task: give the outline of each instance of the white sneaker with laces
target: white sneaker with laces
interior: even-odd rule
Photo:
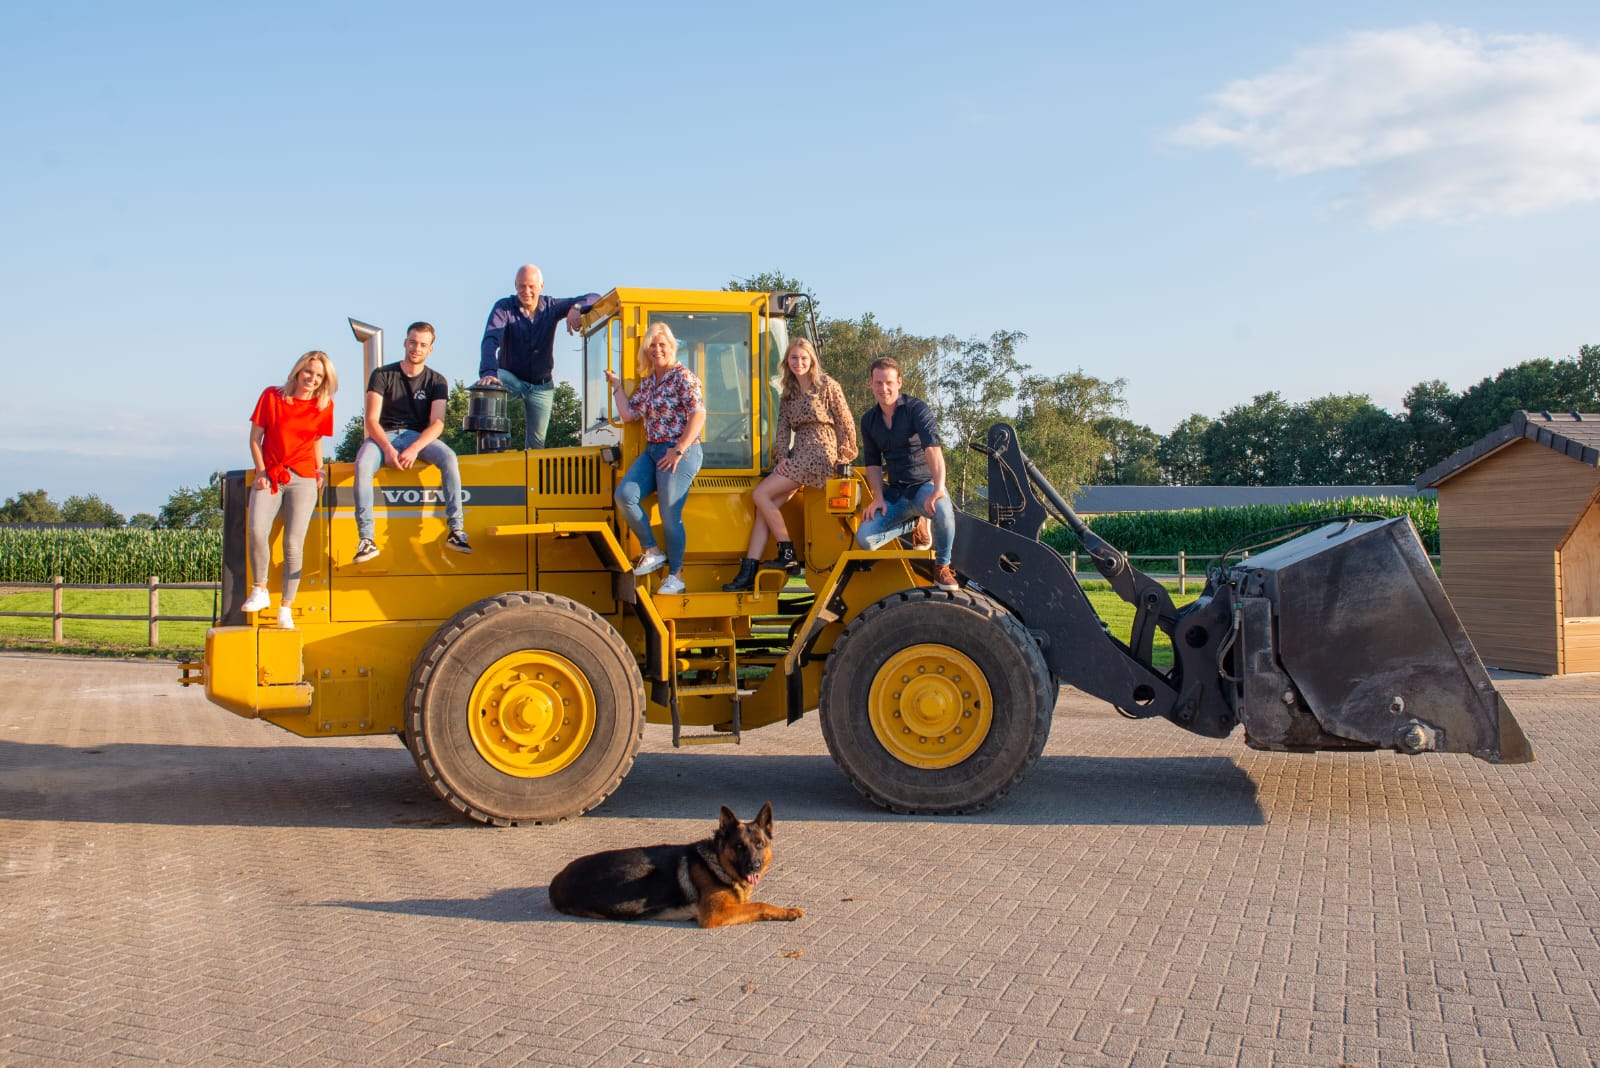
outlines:
[[[291,608],[286,606],[281,606],[278,611],[277,620],[277,624],[280,629],[292,630],[294,627],[293,617]]]
[[[681,577],[674,575],[669,575],[662,583],[656,592],[661,595],[667,595],[682,594],[686,592],[686,587]]]
[[[666,555],[657,547],[652,547],[644,551],[634,564],[633,570],[636,576],[644,576],[658,570],[667,563]]]
[[[265,587],[255,587],[241,607],[241,611],[249,613],[259,612],[266,609],[270,602],[270,597]]]

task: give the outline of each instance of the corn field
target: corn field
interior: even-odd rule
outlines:
[[[49,530],[0,527],[0,583],[48,582],[58,574],[68,583],[144,583],[153,575],[165,582],[211,582],[220,580],[221,531],[173,530]],[[1386,516],[1409,515],[1428,553],[1439,553],[1437,500],[1430,496],[1396,498],[1355,497],[1333,502],[1098,515],[1087,521],[1092,530],[1126,553],[1156,555],[1183,552],[1195,557],[1216,554],[1255,531],[1339,514],[1370,513]],[[1064,554],[1083,549],[1068,529],[1052,524],[1044,530],[1042,540]]]
[[[165,582],[211,582],[220,580],[221,531],[120,529],[116,530],[72,529],[63,530],[0,528],[0,583],[48,582],[58,574],[68,584],[144,583],[153,575]]]
[[[1141,555],[1176,554],[1181,551],[1193,556],[1219,555],[1240,539],[1265,529],[1346,514],[1375,514],[1387,517],[1409,515],[1428,554],[1439,553],[1437,499],[1429,495],[1412,497],[1355,497],[1326,502],[1099,515],[1086,521],[1091,530],[1125,553]],[[1076,536],[1065,527],[1053,525],[1044,530],[1041,539],[1064,555],[1083,548]]]

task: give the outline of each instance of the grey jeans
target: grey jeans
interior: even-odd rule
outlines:
[[[248,544],[251,579],[257,585],[266,586],[270,562],[270,537],[272,528],[281,508],[283,512],[283,552],[284,562],[282,604],[293,603],[301,578],[303,541],[317,502],[317,483],[315,478],[306,478],[291,472],[289,483],[279,487],[277,493],[252,488],[248,508]]]

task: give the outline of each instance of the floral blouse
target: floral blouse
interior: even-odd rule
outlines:
[[[680,439],[691,416],[698,411],[704,411],[703,391],[700,381],[684,364],[675,362],[659,380],[652,374],[646,376],[629,399],[629,408],[643,419],[647,442],[651,444],[674,443]]]

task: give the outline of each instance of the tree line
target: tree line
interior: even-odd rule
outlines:
[[[1016,426],[1026,451],[1062,493],[1070,496],[1084,485],[1400,485],[1508,422],[1512,411],[1600,411],[1600,346],[1582,345],[1575,357],[1527,359],[1456,393],[1439,378],[1420,382],[1405,393],[1401,413],[1376,407],[1367,394],[1330,395],[1293,404],[1272,390],[1212,417],[1194,412],[1164,436],[1126,417],[1125,378],[1102,379],[1079,368],[1068,373],[1040,374],[1020,354],[1029,337],[1022,332],[996,328],[987,338],[925,335],[882,325],[869,311],[854,319],[825,317],[818,299],[813,308],[820,357],[827,372],[839,381],[857,417],[872,404],[867,367],[880,356],[894,357],[902,367],[903,389],[932,405],[945,435],[950,491],[962,507],[986,481],[986,460],[964,445],[982,437],[990,423],[1006,419]],[[58,506],[43,489],[17,494],[0,505],[0,522],[79,522],[161,529],[211,529],[221,526],[219,474],[204,485],[177,488],[156,515],[140,512],[127,520],[97,495],[73,496]],[[557,386],[547,440],[554,446],[578,445],[582,415],[578,393],[569,383]],[[475,453],[475,437],[460,426],[469,406],[469,389],[458,379],[450,391],[444,440],[459,454]],[[728,282],[726,290],[810,292],[803,282],[773,270]],[[347,421],[332,458],[352,461],[365,431],[359,411]],[[509,403],[511,442],[522,441],[523,406]]]
[[[818,311],[816,328],[823,367],[840,382],[857,416],[871,404],[867,367],[881,355],[899,361],[905,390],[933,406],[947,440],[950,491],[959,505],[986,479],[986,460],[964,446],[1000,419],[1014,423],[1027,454],[1068,497],[1084,485],[1400,485],[1506,423],[1513,411],[1600,411],[1600,346],[1582,345],[1575,357],[1527,359],[1457,393],[1439,378],[1418,383],[1404,394],[1404,410],[1397,415],[1375,405],[1367,394],[1331,395],[1293,404],[1276,392],[1261,393],[1213,418],[1195,412],[1164,436],[1125,417],[1125,378],[1101,379],[1081,369],[1052,375],[1037,372],[1020,354],[1027,335],[999,328],[986,338],[920,335],[880,325],[870,312],[857,319],[828,319]],[[803,282],[774,271],[728,282],[728,290],[808,292]]]
[[[19,493],[0,504],[0,523],[21,523],[36,524],[73,523],[96,524],[109,529],[216,529],[221,527],[220,474],[213,474],[206,485],[195,487],[184,486],[174,491],[156,515],[142,512],[126,518],[113,506],[95,494],[69,497],[58,505],[43,488]]]

